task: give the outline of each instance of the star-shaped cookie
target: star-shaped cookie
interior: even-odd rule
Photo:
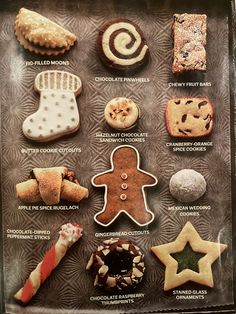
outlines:
[[[190,222],[187,222],[175,241],[165,244],[159,246],[155,246],[151,248],[152,252],[159,258],[162,263],[166,266],[165,273],[164,292],[179,286],[189,281],[195,282],[212,288],[214,286],[212,270],[211,266],[214,262],[221,254],[227,247],[227,245],[203,240]],[[189,243],[193,251],[196,252],[206,254],[201,258],[199,259],[198,264],[199,272],[196,272],[190,269],[185,269],[178,273],[178,262],[170,255],[175,253],[182,252],[188,243]]]

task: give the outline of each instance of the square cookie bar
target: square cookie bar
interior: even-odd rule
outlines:
[[[174,52],[172,69],[173,73],[181,73],[187,71],[192,71],[196,70],[201,71],[206,71],[206,52],[205,48],[206,42],[206,32],[207,16],[198,14],[185,14],[174,14],[173,30],[174,42]]]
[[[179,98],[177,99],[171,99],[168,103],[166,109],[166,122],[168,131],[171,136],[176,137],[189,137],[187,138],[200,137],[205,136],[211,133],[213,126],[213,108],[208,98]]]

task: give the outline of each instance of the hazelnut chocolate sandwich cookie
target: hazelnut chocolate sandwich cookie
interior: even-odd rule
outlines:
[[[103,242],[91,256],[88,262],[86,269],[91,271],[95,277],[94,286],[104,287],[109,290],[112,289],[124,290],[125,289],[134,288],[142,281],[145,270],[144,256],[140,249],[130,241],[125,239],[111,238]]]
[[[135,103],[135,102],[130,99],[122,97],[118,97],[113,99],[106,105],[104,113],[106,121],[112,128],[119,130],[126,130],[132,128],[136,125],[138,120],[140,117],[140,112],[139,108]]]
[[[203,14],[185,14],[174,14],[173,30],[174,40],[174,59],[172,69],[173,73],[182,73],[188,71],[206,71],[206,52],[205,48],[206,44],[207,22],[207,16]]]
[[[75,35],[49,19],[33,11],[23,8],[21,8],[16,18],[15,25],[15,33],[18,40],[23,47],[28,50],[37,54],[46,55],[56,55],[63,54],[73,46],[76,40],[76,36]]]
[[[148,60],[149,56],[149,49],[145,40],[144,35],[138,25],[127,19],[121,18],[117,18],[104,23],[99,29],[99,32],[97,42],[97,47],[99,56],[101,60],[105,65],[114,69],[123,70],[133,70],[139,67],[144,64]]]

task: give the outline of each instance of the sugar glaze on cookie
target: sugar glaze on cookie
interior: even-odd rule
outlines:
[[[143,33],[139,27],[134,23],[127,19],[119,18],[107,22],[100,27],[97,43],[100,57],[103,62],[108,66],[116,69],[125,70],[130,69],[134,69],[145,63],[147,61],[149,54],[149,49],[146,43]]]

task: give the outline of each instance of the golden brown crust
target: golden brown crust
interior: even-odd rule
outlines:
[[[66,30],[62,27],[43,16],[33,11],[23,8],[21,8],[16,18],[16,26],[20,31],[24,37],[26,39],[36,45],[43,46],[47,48],[65,48],[72,46],[76,40],[76,36],[72,33]]]
[[[62,184],[61,193],[61,199],[67,200],[68,201],[77,203],[84,198],[87,198],[88,196],[88,189],[85,188],[73,182],[71,182],[67,180],[63,180]]]

